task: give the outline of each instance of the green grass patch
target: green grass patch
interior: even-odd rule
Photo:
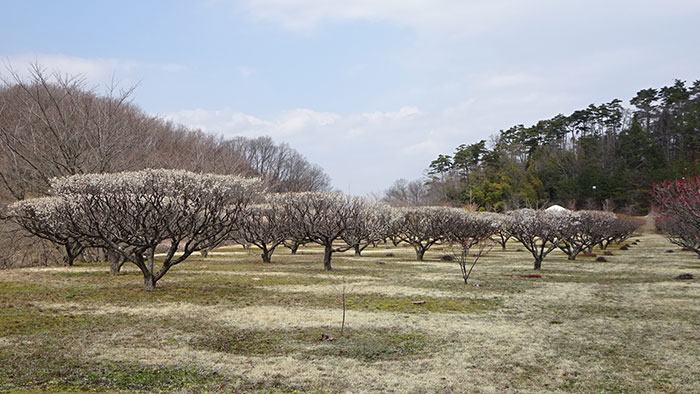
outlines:
[[[189,341],[192,348],[241,355],[272,355],[276,356],[293,354],[300,357],[318,357],[335,356],[356,359],[368,362],[384,360],[396,360],[425,353],[429,346],[435,344],[435,340],[429,340],[425,334],[413,331],[401,331],[397,329],[370,329],[364,330],[346,329],[343,336],[339,335],[339,327],[308,328],[289,330],[270,330],[264,331],[228,329],[224,327],[212,327]]]
[[[368,311],[380,311],[410,313],[432,313],[436,312],[449,313],[474,313],[497,308],[501,302],[494,300],[477,299],[467,298],[430,298],[412,297],[386,296],[375,294],[364,294],[362,295],[351,295],[347,297],[346,304],[348,309]]]
[[[333,356],[350,358],[368,362],[388,360],[398,360],[425,354],[430,347],[436,345],[435,341],[428,340],[425,334],[413,331],[404,332],[395,330],[375,330],[360,331],[354,330],[345,335],[336,337],[331,341],[324,341],[310,352],[317,356]]]
[[[253,382],[234,375],[224,375],[194,367],[174,366],[152,366],[135,363],[85,361],[70,354],[72,350],[60,345],[43,346],[10,350],[6,349],[0,350],[0,392],[17,393],[48,392],[111,392],[118,391],[152,393],[165,393],[172,392],[195,393],[215,392],[234,393],[247,392],[262,393],[322,392],[312,387],[297,387],[289,385],[281,379],[273,377],[262,382]]]

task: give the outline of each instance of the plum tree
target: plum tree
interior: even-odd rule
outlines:
[[[700,258],[700,176],[690,178],[668,181],[653,186],[652,193],[659,210],[659,215],[656,221],[656,225],[667,234],[668,239],[678,245],[695,251]]]
[[[553,250],[557,248],[560,243],[576,230],[579,225],[580,221],[578,214],[567,210],[563,211],[548,211],[528,209],[522,209],[509,212],[508,231],[517,240],[531,253],[534,258],[534,270],[540,270],[543,259]]]
[[[43,222],[44,229],[55,228],[57,233],[65,234],[85,245],[104,248],[136,265],[143,273],[145,289],[152,290],[171,267],[182,262],[193,252],[218,245],[238,225],[246,206],[261,192],[259,180],[226,175],[198,174],[181,170],[147,170],[107,174],[84,174],[52,179],[52,197],[19,201],[9,206],[10,217],[26,229]],[[163,242],[170,244],[159,268],[155,266],[155,248]],[[48,217],[55,222],[47,222]]]
[[[322,192],[301,192],[281,194],[280,206],[289,214],[289,219],[293,225],[289,227],[291,237],[298,240],[305,240],[322,245],[324,249],[324,269],[332,270],[331,260],[333,253],[345,251],[355,246],[338,246],[333,243],[341,239],[345,231],[353,231],[363,219],[363,213],[366,202],[363,198],[344,195],[336,193]]]

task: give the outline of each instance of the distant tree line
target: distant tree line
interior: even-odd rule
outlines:
[[[133,89],[120,90],[112,86],[103,94],[89,87],[83,78],[45,72],[40,66],[34,65],[26,78],[11,72],[0,84],[0,201],[2,205],[29,197],[49,195],[51,178],[91,173],[109,173],[155,168],[188,170],[197,173],[229,174],[260,178],[267,190],[278,192],[307,191],[325,191],[330,189],[330,179],[321,167],[311,163],[302,155],[287,144],[274,142],[270,137],[248,138],[242,137],[226,138],[176,124],[144,112],[130,101]],[[23,242],[27,235],[3,220],[1,227],[4,252],[0,266],[7,265],[18,259],[40,260],[49,258],[50,250],[41,253],[35,239]],[[27,254],[28,245],[32,245],[33,253]]]
[[[428,166],[426,179],[412,182],[400,179],[385,192],[385,200],[395,205],[429,205],[439,203],[462,205],[470,204],[489,210],[501,211],[523,207],[535,207],[555,203],[577,209],[614,209],[636,214],[648,212],[652,201],[649,191],[651,184],[692,174],[700,165],[700,80],[690,85],[677,79],[674,84],[657,89],[650,88],[639,91],[630,101],[631,107],[624,107],[619,99],[599,105],[591,105],[566,116],[561,114],[528,127],[520,124],[501,131],[490,139],[458,146],[453,154],[441,154]]]

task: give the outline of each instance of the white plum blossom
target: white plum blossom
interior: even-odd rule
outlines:
[[[438,244],[445,240],[448,236],[453,224],[455,217],[454,208],[442,207],[402,207],[397,209],[398,213],[394,223],[394,230],[396,238],[413,246],[416,252],[416,257],[418,261],[422,261],[426,251],[430,249],[433,245]]]
[[[534,270],[540,270],[543,259],[553,250],[556,249],[561,242],[577,231],[580,221],[579,215],[576,212],[555,210],[548,211],[528,209],[519,210],[508,212],[509,219],[508,224],[508,232],[516,239],[531,253],[534,258]]]
[[[334,245],[334,241],[342,239],[343,234],[356,228],[363,219],[363,210],[366,202],[363,198],[327,192],[301,192],[282,194],[280,204],[287,213],[292,224],[290,228],[290,237],[299,240],[307,240],[324,246],[324,268],[332,271],[331,260],[333,253],[347,250],[353,246],[342,247]]]
[[[42,207],[34,218],[21,217],[14,213],[15,220],[29,230],[28,222],[47,223],[57,230],[54,234],[68,234],[83,245],[101,247],[137,265],[143,272],[145,289],[153,289],[157,281],[173,266],[185,260],[191,253],[216,246],[237,227],[246,207],[261,191],[260,180],[227,175],[200,174],[179,170],[148,170],[107,174],[85,174],[53,179],[51,185],[54,196],[39,203]],[[159,268],[154,267],[154,249],[164,241],[169,242],[169,248]],[[19,202],[16,207],[20,207],[31,202]],[[49,218],[56,220],[58,224],[50,224]],[[13,208],[12,212],[20,212]]]

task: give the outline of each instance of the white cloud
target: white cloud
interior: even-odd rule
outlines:
[[[239,136],[253,137],[267,135],[280,142],[286,142],[328,171],[337,186],[344,190],[350,185],[353,193],[365,193],[381,191],[396,178],[417,178],[437,153],[452,150],[457,142],[472,142],[473,137],[465,135],[465,130],[449,123],[465,123],[465,119],[450,118],[441,113],[427,113],[414,106],[407,106],[391,111],[377,111],[369,113],[341,114],[303,109],[281,111],[275,116],[265,119],[228,109],[220,110],[206,110],[202,109],[181,111],[167,114],[166,119],[230,137]]]
[[[337,21],[365,20],[392,23],[413,28],[478,30],[494,20],[504,20],[523,15],[534,3],[545,4],[552,1],[539,0],[526,2],[507,0],[367,0],[341,1],[314,0],[248,0],[248,7],[251,14],[256,18],[273,22],[294,30],[308,30],[325,23]]]
[[[533,86],[539,84],[541,85],[542,81],[534,75],[520,71],[522,72],[504,73],[492,74],[483,76],[477,81],[477,85],[481,88],[486,89],[499,89],[529,86]]]
[[[278,120],[274,122],[274,126],[282,136],[293,135],[330,126],[337,122],[341,117],[335,113],[323,112],[319,112],[307,109],[297,109],[290,111],[284,111]]]
[[[297,134],[304,133],[308,134],[321,128],[333,125],[341,117],[335,113],[313,111],[308,109],[299,109],[282,111],[273,119],[267,120],[251,115],[230,109],[215,110],[195,109],[193,110],[184,110],[165,114],[163,117],[174,122],[201,129],[208,132],[220,134],[230,137],[239,135],[249,137],[255,137],[265,135],[269,135],[276,139],[285,139],[290,138]]]
[[[397,111],[389,112],[379,112],[365,113],[361,115],[361,116],[369,121],[375,122],[390,121],[394,121],[408,119],[416,116],[421,114],[421,111],[417,107],[413,106],[403,107]]]
[[[660,9],[656,0],[617,0],[613,2],[606,0],[527,0],[371,0],[247,0],[247,8],[251,15],[257,19],[279,24],[288,29],[301,31],[310,30],[327,23],[358,20],[378,22],[386,22],[421,30],[433,30],[469,33],[481,31],[487,28],[492,29],[494,24],[504,25],[514,20],[523,21],[532,20],[556,14],[560,16],[585,14],[589,12],[598,17],[601,9],[611,13],[620,14],[621,18],[632,15],[671,16],[688,14],[689,9],[698,10],[700,4],[694,0],[667,0]]]
[[[248,78],[254,75],[255,75],[256,71],[254,68],[247,66],[239,66],[238,69],[238,74],[243,78]]]
[[[163,72],[178,72],[185,69],[184,65],[169,63],[153,63],[113,58],[88,58],[57,54],[31,53],[24,53],[0,57],[4,66],[0,70],[0,75],[5,75],[11,70],[22,77],[28,75],[32,66],[37,65],[51,74],[55,73],[70,76],[82,76],[91,84],[101,85],[110,83],[113,77],[118,80],[128,76],[140,70],[155,70]]]

